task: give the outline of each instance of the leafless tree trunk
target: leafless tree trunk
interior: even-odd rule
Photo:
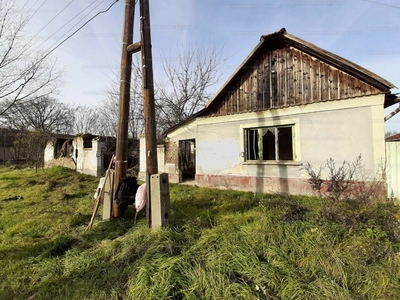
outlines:
[[[0,0],[0,117],[15,104],[20,103],[46,95],[50,95],[56,92],[61,83],[60,79],[62,72],[55,69],[56,61],[51,59],[48,55],[35,51],[33,39],[26,35],[25,29],[28,25],[29,21],[29,16],[18,10],[15,5],[15,1],[11,0]]]
[[[205,107],[212,94],[210,89],[221,79],[222,73],[222,66],[225,60],[221,58],[222,49],[218,49],[215,44],[210,47],[202,46],[197,45],[179,49],[176,53],[174,58],[169,58],[164,55],[162,57],[163,68],[166,76],[166,82],[156,84],[156,93],[157,109],[159,113],[159,119],[158,123],[163,131],[181,122]]]

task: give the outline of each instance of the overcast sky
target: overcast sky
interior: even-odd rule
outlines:
[[[261,35],[275,32],[284,27],[289,33],[354,62],[373,72],[400,87],[400,77],[398,73],[400,65],[400,0],[378,0],[374,1],[360,0],[312,0],[308,1],[292,0],[273,1],[181,0],[149,0],[150,4],[151,18],[154,74],[155,78],[162,78],[160,57],[162,53],[173,60],[176,48],[190,44],[210,45],[214,43],[219,47],[223,47],[223,56],[226,60],[223,79],[215,88],[217,90],[258,43]],[[60,100],[72,104],[94,105],[104,97],[104,90],[112,85],[112,81],[119,80],[115,74],[119,72],[121,49],[124,0],[119,0],[107,13],[101,14],[53,52],[58,59],[60,66],[65,68],[65,83],[61,91]],[[30,35],[36,35],[37,43],[43,51],[50,49],[52,45],[56,45],[81,25],[96,13],[109,7],[116,0],[15,0],[18,6],[33,15],[29,25]],[[386,130],[400,131],[400,113],[386,123]],[[134,40],[138,42],[139,26],[135,26]],[[395,106],[385,110],[385,116],[394,110]],[[139,9],[137,5],[135,18],[137,23]],[[400,92],[398,88],[391,92]]]

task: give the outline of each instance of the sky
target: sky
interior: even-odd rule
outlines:
[[[216,92],[258,43],[261,35],[273,33],[284,27],[289,33],[349,60],[377,74],[400,88],[400,77],[398,73],[400,65],[400,0],[311,0],[307,1],[295,0],[267,1],[221,0],[149,0],[151,16],[151,36],[154,74],[155,80],[163,79],[161,60],[162,55],[172,59],[179,48],[197,44],[208,47],[215,44],[218,49],[222,49],[222,57],[226,59],[221,80],[215,87]],[[99,15],[55,50],[52,55],[57,58],[60,68],[64,68],[64,83],[57,98],[66,103],[93,106],[105,98],[105,91],[117,82],[120,63],[124,7],[124,0],[119,0],[105,13]],[[96,13],[109,7],[116,0],[16,0],[16,5],[32,16],[27,28],[30,35],[35,37],[41,50],[46,51],[56,45]],[[400,131],[400,113],[385,123],[386,131]],[[136,4],[134,35],[134,41],[139,41],[139,8]],[[397,105],[384,110],[386,115],[396,109]],[[400,89],[392,89],[393,93],[400,92]]]

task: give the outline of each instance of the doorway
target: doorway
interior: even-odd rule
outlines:
[[[180,182],[184,181],[193,180],[195,179],[196,170],[196,166],[195,161],[196,160],[195,153],[195,139],[191,139],[189,140],[180,140],[179,143],[179,168],[181,175]]]

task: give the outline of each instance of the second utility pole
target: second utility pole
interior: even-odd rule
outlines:
[[[140,0],[140,20],[141,42],[142,68],[142,84],[144,107],[145,129],[146,153],[146,179],[148,190],[147,221],[149,228],[151,225],[151,205],[152,201],[151,196],[150,175],[158,173],[157,150],[156,129],[155,106],[154,93],[153,70],[152,59],[150,21],[149,2],[148,0]]]
[[[142,65],[142,82],[144,106],[145,127],[146,149],[146,165],[147,173],[154,174],[158,172],[157,153],[156,128],[154,92],[152,56],[151,45],[150,19],[149,6],[148,0],[140,0],[140,11],[141,43]]]

